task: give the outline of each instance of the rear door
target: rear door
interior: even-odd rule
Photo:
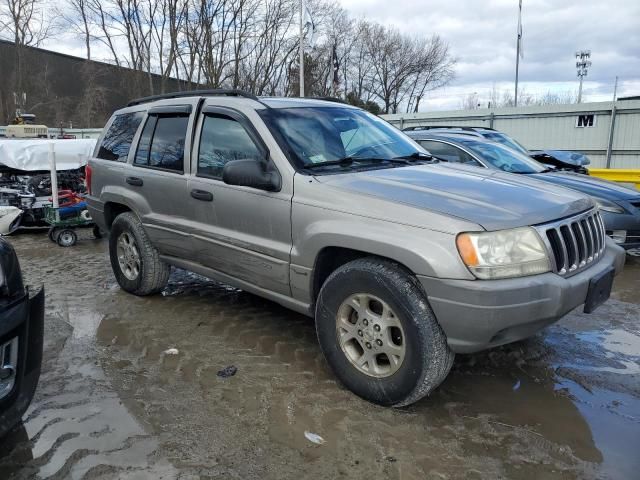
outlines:
[[[269,192],[253,188],[229,185],[222,182],[222,170],[227,162],[239,159],[266,159],[269,155],[267,147],[249,119],[237,110],[225,107],[204,106],[196,134],[196,146],[191,175],[189,207],[195,221],[194,243],[200,263],[219,272],[259,287],[290,296],[289,277],[289,267],[291,244],[291,209],[292,185],[285,181],[280,192]]]
[[[130,198],[134,198],[139,207],[137,212],[140,216],[147,233],[161,254],[188,259],[192,258],[192,246],[187,213],[189,195],[188,190],[188,179],[192,136],[187,133],[191,131],[197,100],[185,100],[184,103],[155,106],[148,111],[132,161],[124,173],[124,180],[129,191]]]

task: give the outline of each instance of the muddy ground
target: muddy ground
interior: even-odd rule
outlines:
[[[163,295],[141,299],[122,292],[115,283],[108,261],[106,241],[91,240],[88,232],[76,247],[65,249],[52,245],[43,234],[25,234],[9,238],[18,251],[26,278],[32,284],[45,283],[47,291],[45,360],[38,390],[23,424],[0,445],[0,478],[195,479],[267,479],[338,478],[369,479],[482,478],[539,479],[640,478],[640,258],[629,258],[624,274],[616,280],[612,299],[590,316],[577,311],[528,341],[474,355],[457,356],[451,375],[433,395],[406,409],[385,409],[360,400],[336,382],[320,354],[311,320],[249,294],[176,269]],[[217,371],[234,364],[238,372],[228,379],[217,376]],[[326,443],[318,446],[305,438],[305,431],[320,435]]]

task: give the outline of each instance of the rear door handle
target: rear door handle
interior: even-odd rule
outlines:
[[[137,177],[126,177],[126,183],[127,183],[133,186],[143,186],[143,180]]]
[[[213,201],[213,194],[207,191],[195,189],[191,191],[191,196],[195,199],[203,201]]]

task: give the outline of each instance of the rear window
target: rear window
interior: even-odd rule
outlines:
[[[104,137],[100,146],[97,157],[102,159],[115,161],[126,162],[133,138],[143,118],[143,112],[133,112],[116,116]]]

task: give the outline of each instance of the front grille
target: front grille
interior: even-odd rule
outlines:
[[[553,257],[552,261],[555,272],[561,275],[572,274],[585,268],[596,261],[603,254],[605,247],[605,228],[599,212],[594,210],[551,224],[543,225],[539,228]]]

